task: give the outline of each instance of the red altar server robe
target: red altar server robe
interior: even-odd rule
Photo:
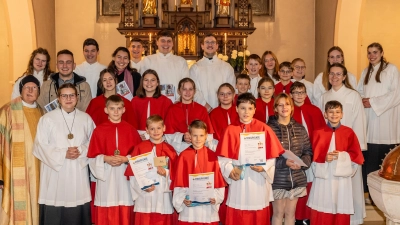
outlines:
[[[272,98],[269,103],[264,102],[261,98],[257,98],[259,99],[256,99],[256,111],[254,115],[254,118],[262,122],[267,123],[269,117],[274,115],[274,99]]]
[[[141,142],[140,136],[135,128],[124,120],[119,123],[114,123],[108,121],[99,125],[94,129],[89,146],[88,154],[89,162],[89,166],[92,173],[96,178],[96,190],[94,202],[97,212],[96,225],[129,225],[133,223],[133,207],[134,203],[131,197],[129,182],[124,175],[127,165],[123,164],[114,167],[104,162],[104,156],[111,156],[115,154],[115,150],[118,149],[121,156],[130,156],[134,147]]]
[[[149,97],[140,98],[138,97],[133,98],[131,102],[133,110],[133,117],[135,121],[135,125],[134,125],[137,129],[141,131],[145,131],[146,127],[146,121],[149,116],[156,115],[156,114],[160,116],[164,119],[166,115],[168,108],[172,105],[172,101],[168,98],[163,95],[157,98]]]
[[[309,135],[310,140],[311,144],[313,139],[313,134],[315,130],[320,129],[326,126],[326,122],[320,109],[312,104],[304,104],[299,107],[295,105],[294,108],[293,119],[294,117],[295,121],[303,125],[306,129]],[[306,204],[308,200],[308,194],[306,196],[299,198],[297,203],[295,215],[295,219],[301,220],[310,219],[311,214],[310,208]],[[311,188],[314,175],[311,168],[310,168],[305,171],[306,173],[308,185],[307,183],[307,193],[310,193]]]
[[[222,174],[229,185],[229,193],[227,199],[227,211],[225,224],[230,225],[240,224],[247,225],[270,225],[270,215],[269,204],[273,199],[271,183],[272,185],[275,169],[275,158],[284,152],[279,140],[269,126],[254,118],[249,124],[243,124],[239,122],[233,125],[229,125],[220,141],[216,151],[220,161]],[[262,165],[264,172],[258,172],[254,171],[247,166],[244,171],[243,179],[236,181],[229,178],[229,175],[233,169],[233,165],[241,165],[238,161],[240,148],[240,135],[244,130],[247,132],[265,132],[266,153],[267,165]]]
[[[356,170],[364,161],[359,142],[354,132],[351,128],[341,125],[334,130],[327,125],[323,128],[315,131],[312,145],[314,152],[312,168],[315,174],[315,179],[312,187],[307,205],[311,208],[311,215],[310,220],[312,225],[323,224],[329,225],[340,224],[346,225],[350,224],[350,214],[354,214],[354,209],[352,193],[352,184],[351,177],[355,174]],[[347,152],[351,161],[351,176],[334,175],[338,164],[337,159],[328,164],[325,160],[327,153],[335,150],[342,152]],[[347,170],[340,167],[340,171]]]
[[[223,133],[227,126],[233,123],[238,120],[238,115],[236,110],[236,106],[232,105],[229,109],[224,109],[220,106],[217,107],[212,110],[209,116],[211,121],[212,126],[214,130],[214,139],[218,140],[222,137]]]
[[[205,107],[195,102],[189,104],[185,104],[181,102],[179,102],[170,106],[165,119],[165,123],[166,127],[165,136],[168,143],[172,145],[179,155],[183,151],[192,144],[187,143],[182,140],[184,133],[189,131],[188,128],[191,122],[195,120],[201,120],[206,123],[207,127],[207,131],[208,135],[206,144],[212,149],[215,149],[215,145],[213,141],[213,135],[214,131],[206,109]]]
[[[219,220],[218,211],[220,205],[224,198],[224,191],[226,184],[220,170],[217,156],[213,151],[206,147],[196,150],[191,146],[183,151],[179,157],[176,167],[176,173],[177,175],[174,181],[174,189],[173,204],[179,215],[179,225],[194,224],[207,224],[218,225]],[[189,180],[189,174],[206,173],[208,172],[214,172],[214,196],[216,203],[213,205],[203,205],[192,207],[188,207],[182,202],[188,194]]]
[[[108,121],[108,116],[104,111],[105,106],[106,108],[106,100],[107,98],[103,95],[93,98],[90,102],[86,111],[91,117],[95,124],[97,126],[107,121]],[[131,102],[123,97],[119,96],[123,99],[125,108],[125,112],[122,116],[122,119],[132,125],[134,125],[133,108],[132,110]]]
[[[153,151],[157,157],[163,156],[168,157],[168,168],[165,168],[166,172],[166,177],[159,175],[160,184],[155,186],[155,190],[151,192],[146,192],[140,188],[134,176],[134,173],[129,165],[124,176],[132,176],[130,179],[132,198],[135,202],[135,224],[146,225],[173,225],[173,218],[172,193],[170,188],[175,176],[175,166],[178,157],[173,147],[164,141],[162,143],[156,144],[152,143],[151,140],[146,140],[135,147],[132,156],[136,156]]]

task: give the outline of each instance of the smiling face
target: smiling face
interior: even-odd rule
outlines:
[[[344,59],[342,54],[341,52],[337,50],[334,50],[330,52],[328,56],[328,61],[330,64],[331,66],[334,63],[338,63],[342,64]]]
[[[63,89],[59,89],[60,96],[58,98],[59,103],[62,109],[67,112],[71,112],[74,110],[78,100],[76,91],[72,88],[61,88]]]
[[[302,80],[305,75],[306,67],[304,63],[305,62],[303,62],[299,60],[297,61],[292,65],[294,69],[293,76],[294,79],[298,81]]]
[[[150,138],[154,140],[154,142],[158,143],[162,138],[166,128],[162,121],[158,121],[160,122],[151,122],[146,128],[146,132],[149,134]]]
[[[173,47],[173,39],[170,37],[163,36],[159,38],[156,43],[158,47],[159,52],[163,54],[167,54],[171,52]]]
[[[156,89],[159,85],[157,78],[154,74],[149,73],[145,75],[144,74],[143,81],[143,87],[146,93],[146,96],[152,97],[155,92]]]
[[[93,64],[93,63],[97,62],[97,57],[99,53],[95,45],[85,45],[83,49],[83,54],[85,58],[85,59],[89,64]]]
[[[27,82],[23,87],[21,93],[21,97],[23,101],[29,104],[33,104],[37,99],[39,94],[39,90],[38,86],[35,83],[31,82]]]
[[[110,73],[106,73],[103,75],[102,82],[103,86],[106,91],[114,91],[116,86],[115,79]]]
[[[286,118],[291,117],[292,107],[290,100],[283,97],[282,96],[279,100],[278,98],[277,105],[275,107],[275,111],[281,119],[282,118]]]
[[[234,97],[234,94],[229,87],[221,87],[219,90],[218,95],[218,99],[222,107],[223,106],[230,107],[232,105]]]
[[[263,60],[264,60],[264,64],[267,69],[270,70],[275,70],[275,66],[276,62],[272,55],[270,54],[269,54],[265,56]]]
[[[47,64],[47,59],[46,55],[38,53],[39,54],[36,54],[33,60],[33,67],[36,72],[40,72],[40,71],[44,70]]]
[[[190,130],[190,134],[192,142],[194,149],[199,149],[203,148],[204,145],[207,138],[207,134],[206,130],[197,128],[191,128]]]
[[[182,98],[181,102],[185,104],[187,104],[192,103],[195,92],[195,90],[193,84],[190,82],[186,82],[182,84],[181,87],[179,87],[178,93],[181,97]]]
[[[75,69],[75,65],[74,60],[72,55],[68,54],[59,54],[61,55],[57,56],[57,68],[59,72],[60,76],[60,78],[64,80],[68,80],[72,78],[73,70]]]
[[[254,59],[250,59],[248,63],[246,65],[246,69],[247,69],[250,76],[256,76],[258,75],[260,70],[262,66],[258,61]]]
[[[236,86],[237,91],[238,89],[238,94],[241,95],[239,94],[247,93],[250,88],[250,83],[248,79],[237,79]]]
[[[124,70],[129,64],[130,63],[129,58],[129,54],[127,52],[120,50],[122,51],[118,51],[113,59],[115,63],[116,68],[120,71]]]
[[[274,85],[269,82],[263,82],[257,90],[260,95],[260,96],[264,102],[269,102],[271,99],[275,91]]]
[[[122,116],[125,111],[125,107],[124,107],[122,102],[117,102],[119,103],[113,102],[109,102],[105,108],[104,110],[107,115],[108,113],[108,116],[109,120],[113,123],[117,123],[121,122],[121,120]]]
[[[247,124],[251,122],[255,113],[256,108],[255,107],[254,105],[248,102],[244,102],[239,104],[236,109],[241,123]]]
[[[295,88],[290,94],[291,97],[296,105],[299,106],[303,105],[305,100],[307,96],[306,90],[303,88]]]
[[[205,56],[210,58],[210,57],[214,56],[218,48],[218,44],[215,38],[216,37],[211,36],[210,37],[206,37],[203,42],[202,44],[201,42],[201,47],[204,52],[204,54]]]
[[[383,58],[384,53],[381,51],[376,47],[369,47],[367,51],[367,57],[370,63],[374,66],[380,63],[382,56]]]
[[[328,120],[332,127],[336,127],[340,122],[341,118],[342,120],[343,114],[342,109],[339,107],[338,107],[331,109],[327,109],[324,113],[324,117]]]
[[[278,72],[279,76],[282,82],[283,81],[289,81],[291,79],[293,72],[292,68],[284,67],[282,67]]]
[[[339,67],[332,67],[330,68],[329,79],[329,83],[333,86],[331,87],[335,89],[333,90],[338,90],[343,85],[343,81],[344,81],[346,77],[347,76],[343,75],[343,69]]]
[[[134,60],[135,59],[141,59],[142,55],[143,50],[144,51],[143,45],[139,42],[131,42],[130,48],[129,49]]]

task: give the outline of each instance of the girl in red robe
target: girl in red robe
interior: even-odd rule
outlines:
[[[217,155],[210,149],[204,146],[207,138],[207,125],[202,121],[198,120],[194,120],[189,127],[192,145],[182,152],[179,157],[176,166],[176,174],[179,174],[174,181],[174,189],[173,204],[179,215],[179,225],[187,225],[191,224],[196,225],[218,225],[219,223],[218,208],[224,198],[224,191],[226,184],[220,170]],[[198,203],[192,202],[193,196],[189,196],[189,174],[203,174],[205,173],[213,173],[213,190],[210,196],[208,204]]]
[[[151,116],[156,114],[160,116],[164,119],[168,108],[172,105],[172,101],[168,98],[161,94],[160,82],[159,77],[156,71],[149,69],[143,73],[138,90],[136,92],[136,97],[132,99],[133,117],[135,121],[135,126],[138,130],[143,140],[150,138],[146,134],[146,120]]]
[[[254,118],[259,120],[262,122],[267,123],[269,119],[269,117],[274,115],[274,106],[273,108],[274,101],[273,97],[275,89],[275,86],[273,81],[270,77],[266,76],[268,77],[264,77],[259,81],[257,89],[258,91],[258,97],[256,100],[256,111],[254,115]]]
[[[214,132],[211,122],[208,115],[207,109],[203,106],[193,101],[196,89],[195,83],[192,79],[188,78],[183,78],[178,85],[178,93],[181,97],[180,96],[180,101],[170,106],[165,119],[166,130],[165,135],[167,142],[173,146],[177,152],[179,154],[188,147],[189,147],[191,143],[191,139],[188,128],[190,123],[194,120],[201,120],[205,122],[207,126],[207,134],[208,132],[207,142],[208,148],[215,149],[216,144],[212,136]]]
[[[145,153],[152,152],[156,157],[161,158],[167,163],[163,166],[158,166],[157,171],[159,178],[160,184],[144,190],[140,188],[134,176],[134,173],[129,165],[124,175],[130,176],[130,181],[132,193],[132,197],[135,202],[135,224],[146,225],[172,225],[174,220],[173,215],[174,212],[172,204],[172,193],[169,188],[174,180],[175,167],[177,158],[177,155],[173,147],[164,141],[163,134],[165,130],[165,126],[162,118],[158,115],[154,115],[149,117],[146,121],[147,126],[146,131],[151,138],[142,142],[134,148],[132,156],[137,156]]]
[[[233,100],[235,92],[234,88],[230,83],[225,83],[220,85],[217,92],[218,98],[220,105],[216,108],[212,110],[209,116],[214,130],[214,139],[219,140],[227,126],[229,125],[238,119],[238,116],[236,110],[236,106],[233,105]]]
[[[100,95],[97,97],[91,100],[85,112],[90,115],[96,126],[100,125],[100,124],[108,121],[108,116],[104,111],[106,104],[106,99],[110,96],[116,94],[116,85],[117,79],[113,70],[109,69],[104,69],[100,74],[100,76],[98,84],[104,94]],[[122,120],[126,121],[132,125],[134,125],[134,119],[132,115],[133,111],[130,101],[124,98],[123,99],[125,107],[125,112],[122,116]]]

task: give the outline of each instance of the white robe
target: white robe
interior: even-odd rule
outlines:
[[[94,158],[89,159],[89,164],[90,170],[93,175],[96,179],[96,190],[95,194],[94,205],[101,207],[122,206],[130,206],[134,205],[134,201],[132,200],[129,182],[124,175],[127,165],[123,164],[119,166],[114,167],[104,162],[104,155],[99,155]]]
[[[354,191],[348,191],[349,189],[353,189],[352,184],[351,177],[359,168],[358,164],[351,162],[348,152],[342,152],[338,154],[345,154],[345,160],[340,162],[338,160],[334,160],[331,162],[319,163],[313,162],[311,166],[315,176],[307,204],[311,208],[317,211],[332,214],[354,214],[353,199],[353,195]],[[332,152],[336,150],[335,143],[335,133],[333,133],[328,152]],[[343,176],[333,175],[339,172],[347,174]],[[345,163],[346,167],[338,167],[339,163]]]
[[[101,64],[98,62],[96,62],[92,64],[90,64],[86,61],[85,61],[81,64],[76,66],[75,70],[74,71],[75,73],[86,78],[86,82],[89,84],[91,90],[92,96],[92,98],[95,98],[97,93],[97,84],[100,77],[100,72],[106,68],[106,66]]]
[[[303,80],[297,81],[302,83],[306,86],[307,97],[308,96],[312,104],[317,104],[317,103],[314,98],[313,93],[314,84],[311,82],[304,79],[301,79]],[[292,79],[290,80],[294,83],[298,80]]]
[[[24,75],[17,79],[17,80],[13,86],[13,90],[11,96],[11,100],[19,96],[20,96],[19,85],[21,81],[26,75]],[[44,78],[43,71],[43,70],[39,72],[34,71],[33,74],[33,76],[39,80],[40,84],[41,87],[43,83],[43,76]]]
[[[217,108],[219,104],[217,96],[217,92],[220,85],[224,83],[230,83],[234,88],[235,84],[235,78],[234,71],[231,65],[224,61],[218,58],[215,54],[211,60],[205,57],[204,57],[197,62],[191,67],[189,72],[190,78],[194,80],[196,85],[196,94],[194,100],[203,106],[207,103],[213,108]]]
[[[390,63],[381,73],[380,76],[381,83],[377,83],[375,79],[376,74],[380,65],[380,64],[375,66],[370,79],[368,85],[364,85],[364,80],[367,75],[368,67],[362,73],[358,87],[359,92],[363,98],[369,98],[371,108],[364,108],[367,119],[367,142],[377,144],[395,144],[400,143],[400,128],[399,123],[400,109],[399,72],[396,66]]]
[[[252,93],[255,98],[258,98],[258,89],[257,91],[258,84],[261,79],[260,75],[255,76],[257,77],[251,78],[250,76],[250,87],[251,85],[249,92]]]
[[[141,60],[137,63],[135,63],[135,62],[131,60],[130,63],[131,61],[131,68],[133,68],[137,69],[138,72],[141,71],[141,67],[143,62],[143,59]],[[145,71],[141,72],[141,75],[143,72]]]
[[[240,165],[239,160],[233,160],[229,158],[222,157],[218,157],[219,165],[220,163],[221,172],[225,180],[229,185],[229,190],[227,199],[226,203],[229,207],[240,210],[260,210],[268,207],[270,202],[274,200],[273,197],[272,185],[274,177],[275,169],[275,158],[267,160],[266,165],[262,165],[265,171],[260,173],[252,170],[249,166],[244,167],[244,176],[243,180],[239,180],[235,181],[228,177],[233,169],[233,165]]]
[[[337,92],[332,89],[322,95],[320,107],[321,111],[325,112],[325,104],[329,101],[334,100],[338,101],[342,104],[343,108],[343,117],[341,120],[341,124],[346,126],[352,128],[355,133],[360,144],[360,148],[365,151],[367,148],[367,141],[366,137],[367,125],[366,118],[362,102],[361,97],[357,91],[352,90],[348,88],[343,85]],[[356,172],[352,179],[354,206],[355,213],[351,217],[351,224],[362,224],[363,220],[366,216],[362,174],[361,165],[356,165],[359,167]]]
[[[66,113],[65,111],[61,112],[61,109],[56,109],[41,117],[37,129],[37,133],[34,145],[33,154],[41,161],[40,182],[39,196],[38,203],[42,204],[54,206],[75,207],[91,201],[91,197],[89,184],[88,161],[87,154],[89,142],[95,125],[89,115],[77,109],[76,112]],[[66,159],[66,150],[72,146],[77,146],[81,154],[76,160]],[[74,125],[71,132],[74,136],[72,140],[67,139],[68,131],[67,123],[70,129],[75,116]],[[65,120],[64,119],[61,113],[63,113]]]
[[[173,212],[172,197],[172,193],[170,189],[171,182],[170,177],[170,173],[169,169],[165,169],[166,173],[165,177],[158,174],[159,180],[159,185],[155,185],[155,190],[151,192],[147,192],[142,190],[134,176],[130,177],[130,185],[132,196],[133,201],[135,201],[135,207],[133,211],[143,213],[149,213],[172,214]]]
[[[313,96],[314,100],[310,99],[314,104],[317,104],[319,101],[322,95],[327,91],[323,85],[322,82],[323,71],[315,78],[314,82],[313,91]],[[356,89],[357,85],[357,81],[355,76],[352,73],[348,72],[348,77],[350,85],[355,89]]]
[[[170,84],[174,85],[175,91],[175,101],[179,99],[178,90],[178,84],[180,80],[186,77],[189,77],[189,71],[187,63],[185,59],[179,56],[173,55],[171,52],[165,55],[159,52],[157,53],[146,57],[142,60],[143,62],[140,71],[141,74],[148,69],[152,69],[156,71],[160,79],[160,85]]]
[[[220,205],[224,198],[224,194],[225,188],[214,188],[214,196],[216,203],[213,205],[201,205],[193,207],[188,207],[182,202],[188,194],[189,190],[188,188],[176,187],[174,189],[173,202],[174,207],[179,214],[179,220],[182,221],[189,222],[208,223],[215,222],[219,221],[219,215],[218,213]]]

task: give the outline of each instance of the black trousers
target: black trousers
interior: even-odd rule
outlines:
[[[90,202],[74,207],[66,207],[52,206],[41,204],[39,204],[39,224],[42,225],[91,225]]]
[[[380,165],[382,164],[383,160],[388,152],[396,146],[396,144],[389,144],[391,145],[383,144],[377,144],[367,143],[367,148],[368,150],[363,152],[364,159],[364,163],[362,167],[363,178],[364,188],[364,192],[369,192],[368,186],[367,183],[367,175],[370,173],[380,169]]]

